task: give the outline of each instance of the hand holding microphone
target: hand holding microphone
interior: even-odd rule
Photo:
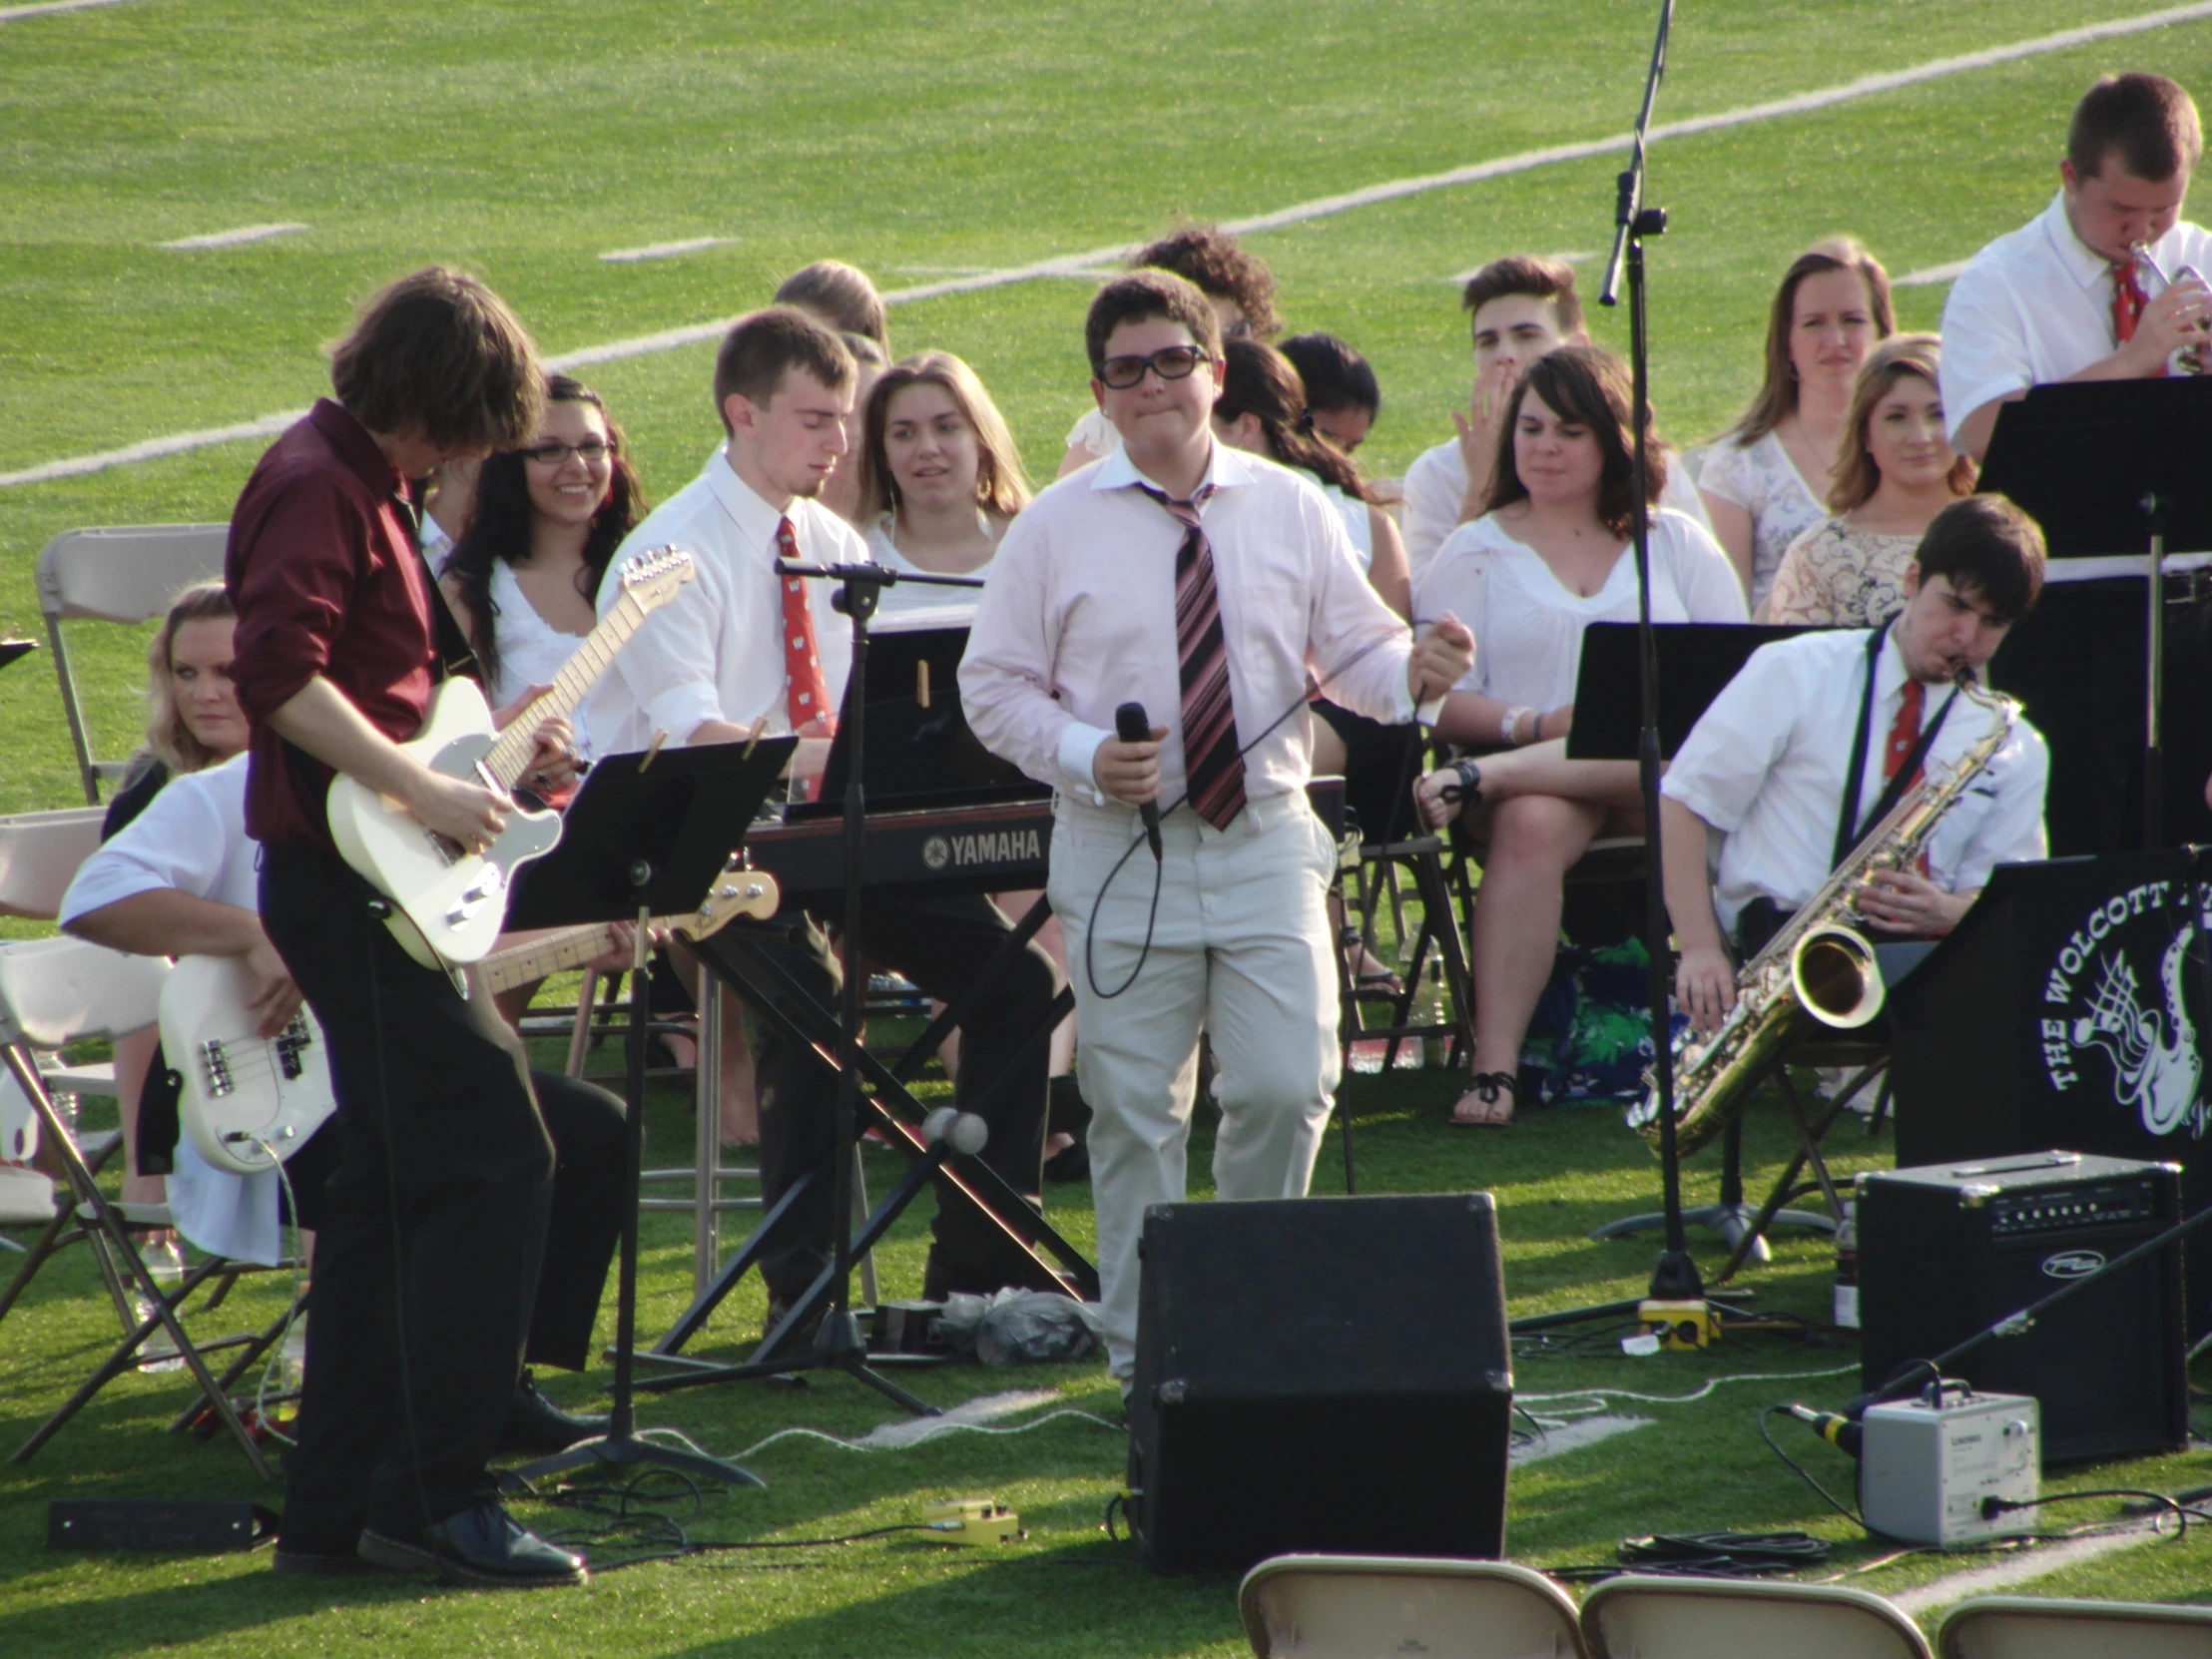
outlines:
[[[1161,786],[1159,748],[1169,729],[1150,726],[1143,704],[1129,701],[1116,710],[1116,738],[1101,744],[1093,760],[1093,776],[1100,789],[1115,799],[1140,809],[1149,842],[1156,858],[1162,856],[1158,803]]]

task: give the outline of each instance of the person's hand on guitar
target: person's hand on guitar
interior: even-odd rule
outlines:
[[[266,1038],[275,1037],[289,1023],[300,1007],[302,996],[281,958],[264,935],[242,958],[252,981],[252,993],[248,1000],[248,1012],[259,1035]]]
[[[629,972],[635,959],[637,927],[635,922],[619,921],[609,925],[610,942],[608,949],[582,965],[586,968],[601,974]],[[648,950],[657,949],[667,945],[671,937],[670,929],[656,924],[648,932]]]
[[[510,798],[471,779],[456,779],[419,766],[414,767],[400,804],[428,830],[458,843],[470,853],[482,853],[502,832],[513,804]]]
[[[574,747],[573,727],[566,716],[552,715],[539,722],[534,733],[535,749],[531,764],[521,780],[537,795],[549,798],[571,787],[577,779],[580,757]],[[510,703],[491,713],[495,730],[503,731],[554,689],[551,685],[529,686]]]

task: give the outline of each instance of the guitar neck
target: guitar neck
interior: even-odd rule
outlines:
[[[534,732],[547,718],[572,715],[603,671],[642,624],[648,612],[628,593],[581,643],[554,679],[552,688],[510,723],[485,757],[484,765],[504,790],[511,790],[524,774],[535,752]]]
[[[488,989],[495,994],[580,966],[614,947],[615,939],[612,924],[587,924],[559,931],[545,937],[493,953],[482,961],[481,972]],[[691,919],[687,917],[655,917],[655,926],[669,926]]]

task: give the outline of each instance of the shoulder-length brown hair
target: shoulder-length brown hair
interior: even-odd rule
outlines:
[[[201,771],[223,759],[195,737],[179,709],[172,656],[176,634],[190,622],[232,619],[237,615],[230,595],[221,583],[204,583],[187,587],[176,596],[148,649],[148,670],[146,750],[175,776]]]
[[[865,411],[859,492],[863,519],[898,509],[897,487],[887,460],[886,433],[890,400],[900,391],[915,385],[933,385],[944,390],[976,436],[978,452],[977,505],[1008,518],[1025,509],[1033,495],[1008,425],[974,370],[957,356],[939,349],[911,355],[885,371],[871,389]]]
[[[1900,381],[1914,376],[1939,388],[1939,336],[1933,333],[1911,333],[1894,336],[1875,347],[1861,367],[1854,391],[1838,473],[1827,500],[1836,514],[1845,514],[1873,499],[1882,478],[1869,446],[1869,430],[1876,407]],[[1978,467],[1969,455],[1958,453],[1945,479],[1953,495],[1962,496],[1972,494]]]
[[[392,282],[369,299],[346,336],[332,348],[331,377],[335,397],[369,432],[409,433],[450,451],[483,454],[528,443],[541,417],[543,372],[531,336],[500,297],[474,276],[433,265]]]
[[[1748,447],[1769,433],[1798,406],[1799,387],[1790,350],[1796,292],[1809,276],[1833,271],[1855,271],[1865,283],[1878,340],[1890,337],[1896,329],[1890,282],[1886,269],[1854,238],[1839,237],[1822,241],[1798,257],[1786,271],[1772,302],[1766,338],[1764,382],[1745,413],[1724,436],[1740,447]]]
[[[1631,423],[1631,380],[1627,366],[1614,353],[1597,346],[1562,346],[1540,356],[1522,373],[1505,413],[1486,512],[1528,497],[1527,487],[1518,476],[1515,457],[1515,431],[1524,399],[1535,395],[1562,420],[1589,427],[1599,445],[1602,461],[1595,505],[1597,518],[1612,535],[1626,537],[1632,529],[1634,512],[1633,433]],[[1658,503],[1668,478],[1667,448],[1652,431],[1647,434],[1647,505]]]

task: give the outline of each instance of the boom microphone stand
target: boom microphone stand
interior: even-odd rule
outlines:
[[[1652,622],[1647,483],[1649,435],[1647,297],[1643,240],[1665,233],[1666,211],[1646,205],[1647,135],[1666,60],[1675,0],[1662,0],[1655,43],[1627,170],[1617,177],[1616,238],[1600,299],[1607,306],[1617,305],[1624,267],[1630,302],[1633,442],[1632,539],[1638,582],[1640,721],[1637,752],[1642,803],[1646,822],[1648,996],[1654,1054],[1653,1073],[1659,1109],[1665,1229],[1663,1249],[1654,1267],[1648,1294],[1657,1301],[1704,1301],[1706,1290],[1687,1248],[1681,1201],[1680,1158],[1676,1139],[1667,940],[1670,931],[1664,893],[1661,830],[1657,644]],[[1639,1304],[1628,1301],[1514,1322],[1513,1331],[1528,1331],[1634,1311]]]

